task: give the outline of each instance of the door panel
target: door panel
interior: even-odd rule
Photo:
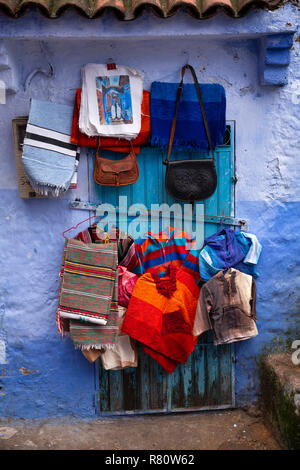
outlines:
[[[212,344],[212,332],[207,332],[200,336],[196,347],[186,364],[178,366],[171,376],[155,361],[143,352],[139,346],[138,368],[128,368],[122,371],[105,371],[101,365],[101,359],[96,362],[97,385],[96,394],[97,411],[103,415],[184,411],[234,407],[234,358],[233,345],[224,345],[216,347]],[[138,159],[140,174],[138,181],[133,185],[116,188],[97,185],[93,179],[93,158],[90,154],[89,161],[90,201],[97,203],[104,202],[117,207],[120,195],[128,196],[128,206],[134,203],[143,203],[148,209],[153,204],[167,203],[171,205],[176,202],[166,193],[164,180],[165,166],[161,164],[167,152],[161,150],[146,147],[141,149]],[[224,137],[224,145],[216,148],[216,161],[218,180],[218,185],[214,194],[200,205],[204,214],[234,216],[234,122],[228,122],[227,131]],[[220,228],[217,224],[200,222],[202,239],[214,233]],[[173,151],[171,159],[191,158],[191,154]],[[108,158],[116,158],[111,152],[102,153]],[[148,229],[146,224],[141,229],[141,237]],[[133,219],[128,216],[128,223]]]

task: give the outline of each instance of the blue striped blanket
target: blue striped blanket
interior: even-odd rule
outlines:
[[[173,144],[174,149],[206,150],[207,151],[209,147],[206,135],[200,106],[194,84],[184,84],[181,100],[179,106],[176,127]],[[168,145],[175,110],[177,90],[179,85],[178,83],[173,83],[153,82],[151,88],[150,100],[151,120],[151,145],[165,149]],[[223,143],[223,137],[226,127],[225,115],[226,111],[226,98],[224,88],[218,84],[199,84],[201,92],[211,137],[213,148]]]
[[[70,188],[76,187],[78,163],[79,163],[79,148],[70,142],[73,116],[73,106],[41,101],[32,99],[30,109],[23,146],[22,159],[25,172],[32,186],[37,193],[47,196],[49,194],[54,196],[58,196]]]

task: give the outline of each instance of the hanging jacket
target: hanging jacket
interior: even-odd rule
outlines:
[[[207,281],[221,270],[225,272],[231,267],[257,278],[259,274],[256,267],[262,248],[255,235],[243,231],[237,232],[231,229],[224,228],[211,236],[206,238],[204,242],[204,246],[199,254],[199,268],[200,276],[203,281]]]
[[[231,268],[224,274],[221,270],[203,286],[200,293],[196,311],[193,333],[196,337],[209,329],[213,329],[214,345],[225,344],[248,339],[257,335],[258,333],[256,325],[257,316],[256,311],[256,287],[254,277]]]

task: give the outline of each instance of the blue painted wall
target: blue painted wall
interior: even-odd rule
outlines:
[[[299,244],[297,238],[300,231],[299,150],[299,83],[300,79],[299,42],[294,42],[288,69],[288,83],[283,87],[261,85],[260,38],[262,33],[275,33],[298,28],[296,7],[288,5],[275,12],[256,11],[237,21],[222,15],[201,22],[181,13],[168,20],[161,20],[147,14],[131,23],[121,23],[109,15],[91,22],[70,12],[59,20],[50,21],[33,12],[16,21],[0,16],[0,59],[7,60],[8,67],[0,70],[0,77],[7,85],[6,104],[0,104],[1,147],[0,204],[0,416],[31,418],[72,415],[88,419],[95,416],[94,395],[96,386],[94,366],[86,361],[80,352],[75,350],[68,339],[62,340],[56,330],[55,320],[58,292],[58,277],[63,246],[62,231],[88,216],[86,212],[68,210],[69,201],[77,197],[88,200],[88,169],[86,152],[82,153],[79,169],[79,186],[61,199],[21,200],[18,195],[11,127],[11,118],[28,114],[30,97],[72,104],[76,87],[80,86],[80,68],[87,62],[105,62],[111,57],[118,63],[136,67],[145,73],[145,88],[150,89],[152,80],[177,81],[180,68],[187,60],[194,66],[201,82],[219,82],[225,87],[227,96],[227,120],[236,120],[236,168],[238,180],[236,187],[236,215],[248,220],[250,231],[256,233],[263,246],[259,269],[261,276],[257,283],[258,297],[259,337],[237,345],[236,384],[237,404],[242,405],[256,400],[258,388],[255,359],[263,346],[289,329],[294,330],[299,319]],[[37,67],[49,71],[48,62],[53,65],[54,75],[50,77],[38,72],[29,83],[27,78]]]

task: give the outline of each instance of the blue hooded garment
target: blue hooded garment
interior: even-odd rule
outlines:
[[[224,228],[211,236],[205,239],[203,248],[199,254],[199,268],[201,279],[207,281],[221,270],[225,273],[231,267],[256,278],[260,275],[255,268],[261,251],[261,246],[254,235],[241,232],[236,232],[231,229]],[[254,254],[251,258],[251,262],[244,262],[245,258],[248,254],[250,249]]]

